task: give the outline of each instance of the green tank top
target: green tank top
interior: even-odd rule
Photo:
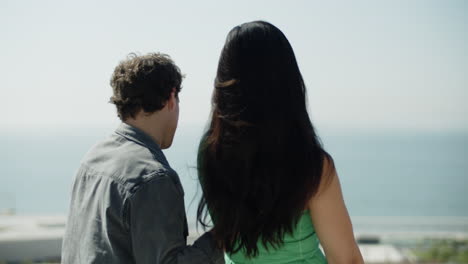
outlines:
[[[289,234],[284,237],[284,243],[280,248],[276,249],[268,248],[268,250],[263,246],[261,242],[258,243],[259,253],[255,258],[247,258],[242,250],[232,255],[225,254],[225,264],[249,264],[253,263],[258,264],[278,264],[282,263],[295,264],[326,264],[327,262],[322,252],[319,248],[319,242],[308,211],[307,209],[301,217],[297,225],[293,231],[293,234]]]

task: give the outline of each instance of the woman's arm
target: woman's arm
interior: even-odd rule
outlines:
[[[343,198],[339,180],[335,168],[331,159],[325,158],[323,171],[323,175],[321,183],[317,193],[309,202],[308,206],[313,223],[329,264],[345,264],[364,263],[362,256],[355,240],[350,219]]]

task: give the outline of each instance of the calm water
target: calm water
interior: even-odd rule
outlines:
[[[367,133],[349,134],[333,132],[320,134],[325,147],[335,159],[346,202],[351,215],[357,219],[362,216],[371,217],[366,219],[387,219],[380,216],[391,216],[400,218],[433,216],[468,217],[468,135],[459,133],[425,133],[371,134]],[[82,128],[78,130],[64,129],[51,132],[45,131],[0,132],[0,210],[7,208],[14,208],[18,214],[65,214],[67,210],[72,179],[81,158],[94,143],[112,132],[112,129]],[[173,147],[165,152],[171,165],[178,171],[186,192],[186,206],[192,223],[196,205],[197,183],[195,169],[196,148],[202,131],[202,126],[179,127]],[[466,224],[460,229],[467,229]]]

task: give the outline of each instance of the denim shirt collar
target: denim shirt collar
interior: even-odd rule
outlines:
[[[124,137],[129,140],[146,147],[157,156],[159,161],[161,161],[165,165],[169,166],[168,162],[166,158],[158,144],[147,134],[143,131],[139,129],[128,124],[122,122],[115,132],[116,133]]]

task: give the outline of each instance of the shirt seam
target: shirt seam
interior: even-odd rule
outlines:
[[[123,186],[126,190],[129,189],[126,185],[129,184],[122,180],[117,177],[116,178],[117,172],[110,174],[95,169],[91,166],[86,163],[81,163],[81,167],[83,167],[87,170],[85,171],[89,171],[94,175],[108,178]]]
[[[84,163],[80,164],[86,171],[90,171],[96,177],[104,177],[109,179],[113,181],[123,188],[125,192],[122,204],[122,211],[120,214],[121,220],[123,224],[127,231],[129,231],[129,224],[126,219],[127,215],[127,208],[128,206],[127,201],[140,189],[152,181],[156,179],[167,178],[172,181],[169,177],[167,169],[162,169],[157,171],[153,171],[140,177],[144,178],[144,179],[130,187],[131,184],[115,176],[118,173],[109,174],[96,170],[88,165]],[[173,186],[175,184],[172,182]]]

